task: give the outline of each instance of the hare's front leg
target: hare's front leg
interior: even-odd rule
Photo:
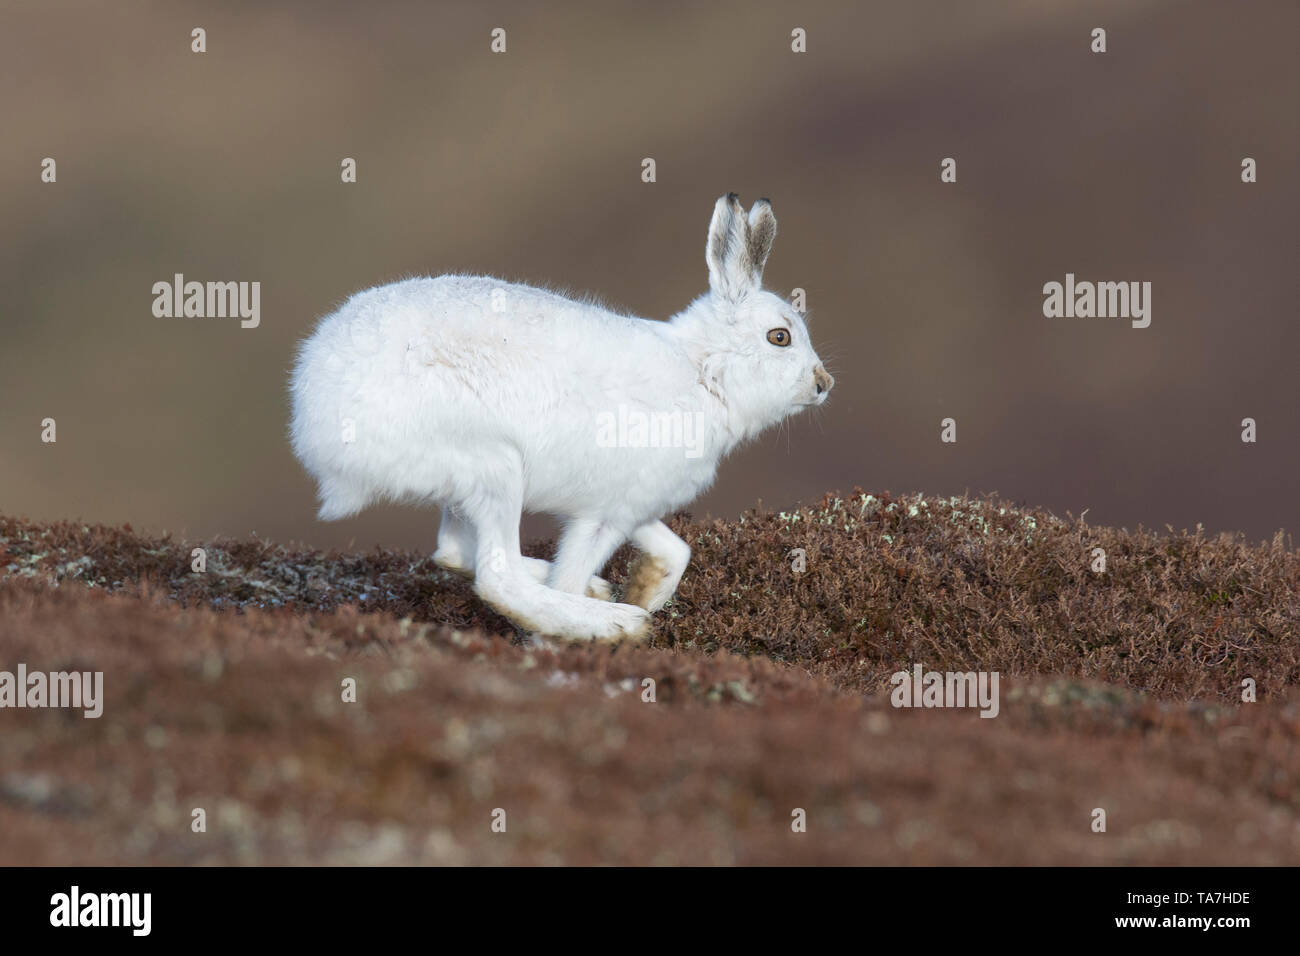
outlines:
[[[616,640],[644,638],[649,630],[649,616],[644,609],[628,604],[607,603],[580,595],[554,590],[539,583],[526,568],[519,548],[519,525],[522,501],[522,470],[521,466],[512,487],[507,490],[493,489],[493,495],[481,495],[468,507],[460,509],[474,529],[476,540],[474,590],[482,600],[523,628],[544,634],[574,640]],[[499,482],[499,472],[492,477]]]
[[[593,575],[588,578],[585,590],[581,592],[588,597],[603,601],[613,601],[613,589],[609,582],[601,577]],[[523,561],[526,569],[538,583],[548,584],[551,579],[553,566],[551,562],[539,558],[524,557]],[[569,593],[579,593],[577,590]]]
[[[437,548],[433,556],[435,564],[447,571],[472,579],[476,544],[473,527],[449,508],[444,508],[438,533]]]
[[[612,599],[612,590],[605,580],[596,576],[626,537],[622,532],[597,520],[586,518],[573,518],[566,525],[559,540],[555,560],[550,565],[546,583],[550,588],[573,594],[584,594],[605,600]]]
[[[473,580],[474,576],[473,562],[476,551],[476,540],[473,527],[448,508],[444,510],[438,534],[438,545],[433,557],[434,562],[443,569]],[[544,560],[525,556],[521,558],[525,570],[539,583],[547,584],[552,572],[552,563]],[[604,601],[612,601],[612,588],[608,581],[598,576],[590,576],[585,591],[586,596]]]
[[[652,612],[659,611],[672,596],[689,562],[691,552],[689,546],[661,521],[656,520],[640,526],[631,534],[630,541],[644,553],[633,568],[625,591],[624,600]]]

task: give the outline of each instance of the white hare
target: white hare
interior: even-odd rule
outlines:
[[[293,449],[319,486],[320,519],[344,518],[379,500],[427,503],[443,509],[435,560],[439,566],[472,577],[479,598],[525,629],[567,639],[619,640],[646,636],[650,617],[673,596],[691,551],[659,518],[687,504],[712,483],[721,459],[741,443],[803,408],[824,403],[834,382],[815,354],[804,321],[784,300],[761,289],[761,276],[777,230],[769,201],[760,199],[747,214],[734,193],[715,205],[705,248],[711,290],[667,322],[630,317],[544,290],[483,277],[454,275],[406,280],[360,292],[323,320],[300,348],[291,382]],[[553,563],[520,556],[519,525],[523,511],[555,515],[564,523]],[[620,603],[612,603],[610,586],[596,575],[625,540],[643,552]]]

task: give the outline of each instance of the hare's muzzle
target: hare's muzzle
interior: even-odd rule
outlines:
[[[814,370],[814,381],[817,395],[821,396],[830,391],[834,384],[834,378],[827,372],[823,366],[819,364]]]

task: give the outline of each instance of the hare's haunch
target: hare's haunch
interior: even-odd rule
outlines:
[[[454,275],[406,280],[358,293],[324,319],[300,348],[291,381],[293,451],[318,483],[321,519],[345,518],[380,499],[435,504],[443,510],[435,562],[470,578],[481,599],[525,629],[568,639],[617,640],[646,636],[651,614],[669,601],[689,561],[690,548],[659,519],[691,501],[713,482],[720,460],[734,448],[806,406],[823,404],[833,383],[814,352],[804,320],[784,300],[761,289],[761,276],[777,230],[771,205],[760,199],[747,214],[734,193],[716,202],[706,245],[710,290],[666,323],[627,316],[543,290],[484,277]],[[521,556],[518,525],[524,511],[557,515],[564,525],[553,563]],[[599,572],[625,540],[644,553],[619,604]]]

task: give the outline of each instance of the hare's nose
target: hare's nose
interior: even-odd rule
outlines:
[[[834,386],[834,378],[827,372],[823,366],[819,364],[814,370],[814,378],[817,394],[822,394],[829,391]]]

